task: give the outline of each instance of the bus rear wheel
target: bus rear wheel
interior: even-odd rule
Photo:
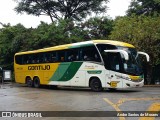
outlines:
[[[26,83],[28,87],[32,87],[33,85],[33,83],[30,77],[27,77],[26,79]]]
[[[40,86],[40,81],[38,77],[35,77],[33,80],[33,85],[35,88],[39,88]]]
[[[97,92],[102,91],[103,88],[102,87],[100,80],[97,78],[93,78],[90,83],[90,86],[93,91]]]

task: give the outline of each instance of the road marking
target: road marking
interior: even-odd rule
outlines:
[[[157,112],[160,111],[160,103],[153,103],[148,109],[147,111],[155,111],[155,113],[159,113]],[[156,118],[154,117],[143,117],[138,120],[154,120]]]
[[[160,98],[124,98],[120,99],[117,103],[117,106],[119,106],[123,104],[124,102],[129,101],[138,101],[142,100],[146,101],[153,100],[160,100]]]
[[[117,104],[112,103],[111,101],[106,98],[103,98],[106,102],[110,104],[115,110],[121,113],[122,111],[118,108]],[[125,120],[125,117],[119,117],[119,120]]]
[[[117,101],[119,102],[115,103],[111,102],[109,99],[105,98],[102,99],[107,102],[109,104],[118,112],[122,113],[122,112],[119,107],[121,105],[125,102],[130,101],[139,101],[144,100],[142,101],[156,100],[160,100],[160,98],[123,98],[119,100]],[[159,111],[160,109],[160,103],[153,103],[148,109],[147,111]],[[139,119],[142,120],[146,120],[146,119],[147,118],[147,120],[155,120],[153,119],[156,117],[143,117]],[[119,117],[119,120],[125,120],[125,117]]]

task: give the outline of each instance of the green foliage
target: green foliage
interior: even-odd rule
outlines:
[[[108,39],[108,37],[110,34],[112,30],[113,26],[113,20],[106,17],[99,17],[101,18],[96,17],[95,18],[91,18],[84,24],[85,26],[89,31],[89,32],[91,39]]]
[[[19,13],[21,13],[25,12],[28,14],[37,15],[35,16],[45,15],[50,16],[50,17],[53,23],[53,18],[58,19],[56,20],[64,19],[77,20],[81,20],[86,17],[86,16],[91,14],[92,12],[96,13],[100,13],[105,12],[106,8],[106,6],[103,6],[102,3],[106,2],[107,4],[108,0],[16,0],[18,4],[18,6],[14,9]]]
[[[131,4],[130,5],[128,11],[127,9],[127,13],[129,16],[133,14],[139,15],[143,14],[146,15],[150,15],[154,16],[153,15],[155,16],[160,15],[160,0],[132,0]]]
[[[132,44],[135,45],[138,50],[143,51],[149,54],[151,59],[151,64],[154,65],[160,64],[160,57],[159,59],[160,53],[160,17],[156,17],[146,16],[143,15],[139,16],[132,15],[131,17],[121,17],[116,19],[115,21],[115,25],[112,32],[110,36],[111,39],[114,39],[127,42]]]
[[[26,33],[26,28],[22,27],[24,26],[20,24],[17,24],[17,25],[13,27],[9,25],[8,25],[4,28],[0,29],[0,55],[1,53],[0,60],[0,64],[2,64],[6,67],[8,67],[13,64],[13,59],[14,53],[22,49],[21,47],[22,47],[21,45],[25,43],[22,41],[26,40],[22,38],[26,38],[24,36],[25,31]]]

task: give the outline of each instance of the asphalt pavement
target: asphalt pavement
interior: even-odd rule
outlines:
[[[40,120],[38,119],[53,120],[61,119],[64,120],[80,120],[78,119],[87,120],[98,120],[96,119],[105,120],[131,120],[129,119],[135,120],[139,119],[140,120],[160,120],[160,86],[156,85],[157,86],[145,86],[141,88],[119,89],[115,91],[111,91],[107,89],[101,92],[96,92],[90,91],[92,90],[88,88],[70,87],[60,87],[57,89],[55,89],[44,86],[40,88],[30,88],[22,84],[9,83],[7,84],[0,85],[0,105],[1,117],[0,119],[5,119],[2,116],[2,112],[6,120],[15,119],[15,120],[22,119],[35,119]],[[12,115],[10,117],[6,117],[4,112],[11,112]],[[30,112],[32,111],[38,114],[26,113],[24,112]],[[150,111],[153,111],[153,114],[150,114]],[[36,112],[42,112],[39,114]]]

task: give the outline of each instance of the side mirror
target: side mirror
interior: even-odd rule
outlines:
[[[1,66],[0,69],[1,72],[3,70]]]
[[[124,56],[125,60],[129,60],[129,56],[127,52],[123,50],[117,50],[119,49],[115,50],[104,50],[105,52],[112,53],[122,53]]]
[[[145,55],[148,63],[150,60],[150,58],[148,54],[144,52],[138,52],[138,56],[139,54],[144,55]]]

